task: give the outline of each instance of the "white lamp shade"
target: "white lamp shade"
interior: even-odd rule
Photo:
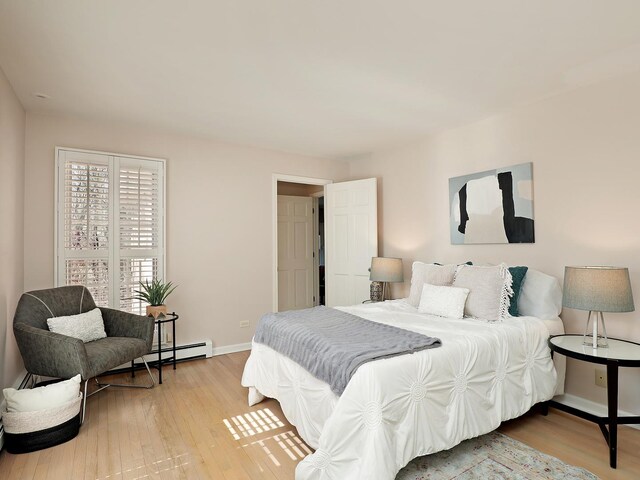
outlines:
[[[370,281],[389,282],[403,282],[403,274],[402,259],[398,258],[372,257],[370,272]]]
[[[563,298],[563,306],[581,310],[607,312],[629,312],[634,311],[634,304],[628,269],[617,267],[591,266],[585,267],[565,267]]]

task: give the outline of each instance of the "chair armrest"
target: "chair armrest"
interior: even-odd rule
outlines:
[[[70,378],[80,373],[84,381],[88,378],[84,375],[88,372],[88,361],[85,347],[82,340],[39,328],[23,323],[14,323],[14,334],[26,368],[29,373],[37,375],[61,378]]]
[[[100,307],[102,314],[106,332],[108,337],[116,336],[117,337],[127,337],[138,338],[146,342],[148,347],[148,351],[151,351],[154,331],[154,319],[151,317],[147,317],[109,308]]]

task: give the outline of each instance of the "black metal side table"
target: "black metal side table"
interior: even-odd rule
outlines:
[[[618,416],[618,367],[640,367],[640,344],[628,341],[608,338],[609,347],[593,349],[590,345],[583,345],[583,335],[558,335],[550,338],[548,342],[552,354],[556,352],[565,356],[592,363],[607,365],[607,381],[608,413],[606,417],[598,416],[552,400],[548,404],[555,408],[580,417],[598,424],[609,447],[610,455],[610,466],[615,469],[617,465],[617,428],[619,424],[640,424],[640,416]]]
[[[165,315],[160,315],[155,321],[157,328],[158,341],[157,350],[152,350],[151,354],[158,353],[158,361],[150,362],[151,366],[158,369],[158,376],[159,384],[162,384],[162,368],[165,363],[173,363],[173,369],[176,370],[176,347],[175,328],[176,322],[180,317],[174,312]],[[162,331],[163,325],[170,322],[172,323],[172,346],[162,349]],[[172,356],[163,359],[161,354],[167,352],[172,352]]]

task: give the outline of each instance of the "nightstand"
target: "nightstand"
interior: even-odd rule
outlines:
[[[604,418],[552,400],[547,404],[555,408],[580,417],[598,424],[609,447],[610,453],[610,466],[616,469],[617,459],[617,428],[619,424],[640,424],[640,416],[618,416],[618,367],[640,367],[640,344],[628,341],[609,338],[609,347],[594,349],[590,346],[583,344],[583,335],[559,335],[550,338],[548,342],[552,356],[555,352],[566,356],[591,363],[607,365],[607,381],[608,415]]]

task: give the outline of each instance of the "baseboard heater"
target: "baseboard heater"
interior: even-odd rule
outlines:
[[[190,344],[176,346],[176,362],[183,362],[196,359],[209,358],[213,356],[213,347],[211,339],[206,341]],[[121,365],[101,375],[101,376],[121,373],[131,371],[131,363]],[[144,358],[149,364],[156,364],[158,360],[158,352],[145,355]],[[163,351],[161,355],[163,362],[172,357],[172,351]],[[134,370],[145,369],[143,362],[134,362]],[[163,349],[168,347],[163,345]]]

